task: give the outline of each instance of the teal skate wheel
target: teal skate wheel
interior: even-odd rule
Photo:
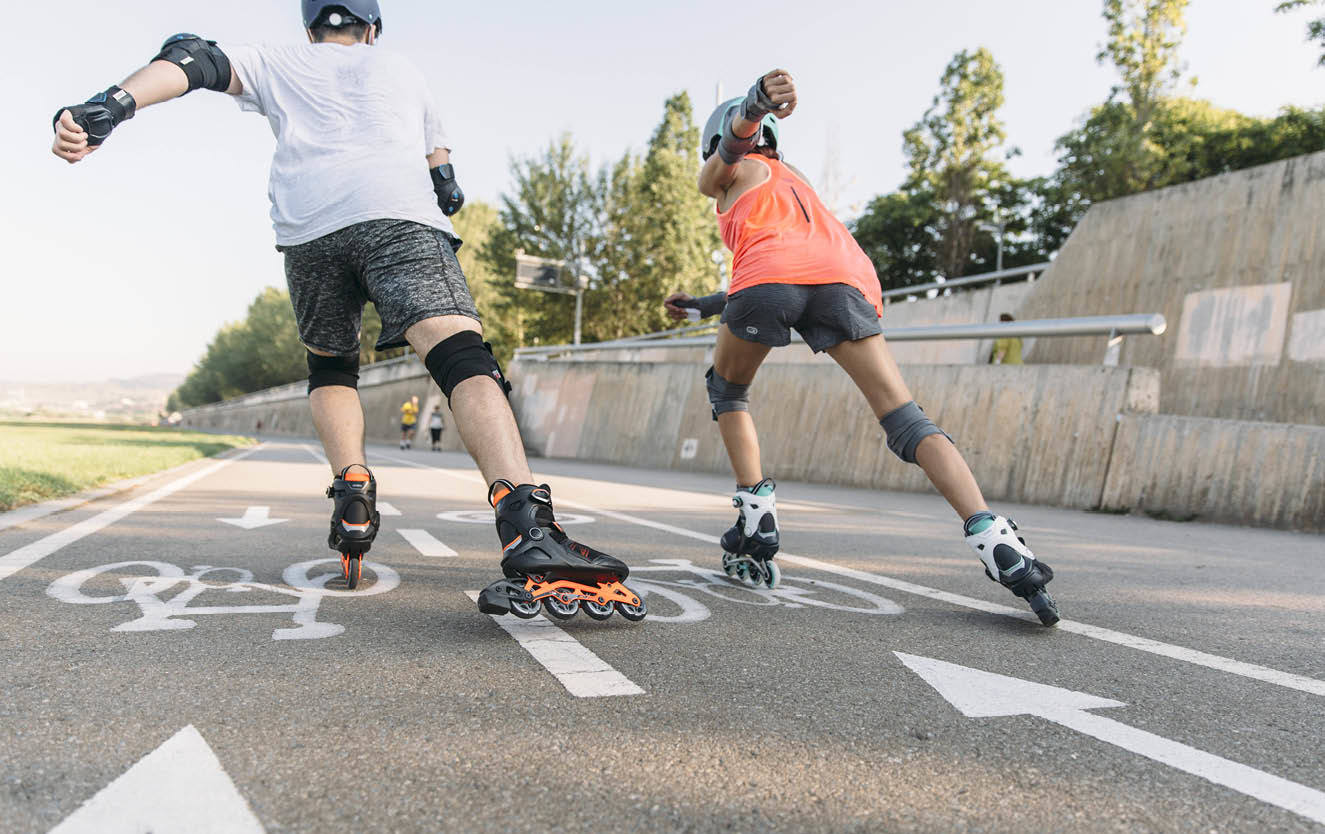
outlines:
[[[609,602],[605,602],[601,603],[593,600],[587,600],[583,602],[583,607],[587,615],[594,620],[603,621],[608,619],[612,616],[614,609],[613,604]]]
[[[725,573],[730,577],[735,576],[739,565],[737,558],[734,554],[728,553],[724,553],[722,559],[722,566]]]
[[[778,565],[772,560],[764,561],[763,581],[767,588],[771,590],[777,588],[781,580],[781,571]]]
[[[580,600],[572,599],[568,601],[563,600],[555,594],[543,598],[543,606],[547,613],[558,620],[568,620],[574,617],[580,607]]]

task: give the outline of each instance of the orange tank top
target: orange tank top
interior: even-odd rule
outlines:
[[[717,215],[723,241],[734,255],[729,295],[758,284],[775,283],[807,285],[841,283],[856,287],[882,316],[881,288],[875,268],[844,225],[822,203],[815,192],[779,160],[755,154],[746,156],[769,167],[770,179],[739,196],[726,212]]]

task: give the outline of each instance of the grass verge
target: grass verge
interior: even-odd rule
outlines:
[[[155,472],[256,442],[249,438],[145,426],[19,421],[0,421],[0,512],[26,504],[64,496],[114,481]]]

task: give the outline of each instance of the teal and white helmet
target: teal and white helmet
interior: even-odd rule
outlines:
[[[707,121],[703,130],[701,152],[702,159],[706,160],[716,152],[729,113],[738,109],[746,97],[737,97],[729,100],[719,105],[713,112]],[[777,118],[770,113],[762,119],[758,144],[777,150],[779,131]]]

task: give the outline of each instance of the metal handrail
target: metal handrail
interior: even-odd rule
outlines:
[[[1008,322],[885,328],[882,335],[889,341],[912,341],[1085,336],[1162,335],[1168,326],[1163,314],[1151,313],[1034,320]],[[515,350],[515,357],[545,359],[558,354],[611,349],[640,349],[658,347],[708,347],[714,345],[717,337],[712,335],[652,341],[642,337],[590,344],[525,347]],[[793,333],[792,342],[802,341],[798,334]]]
[[[885,299],[922,295],[932,290],[942,290],[994,282],[1000,282],[1004,279],[1044,272],[1051,266],[1053,262],[1044,262],[1036,264],[983,273],[975,275],[884,291],[881,296]]]

